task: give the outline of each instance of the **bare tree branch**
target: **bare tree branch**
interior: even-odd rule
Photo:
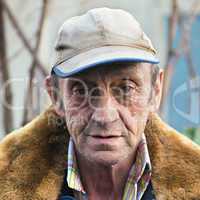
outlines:
[[[192,26],[196,18],[199,11],[199,1],[195,1],[191,8],[191,12],[190,12],[187,20],[184,20],[182,27],[182,31],[184,34],[183,39],[183,43],[182,47],[185,59],[187,64],[189,75],[189,81],[187,81],[187,87],[189,92],[187,98],[188,96],[188,112],[191,112],[191,95],[193,91],[193,90],[190,79],[191,80],[192,80],[198,77],[198,75],[195,68],[192,57],[191,45],[191,34]]]
[[[46,70],[41,63],[37,56],[35,55],[34,50],[29,43],[25,36],[16,19],[12,13],[10,9],[7,5],[4,0],[0,0],[2,1],[2,6],[3,4],[4,9],[10,20],[18,35],[22,41],[24,45],[32,56],[37,64],[38,67],[44,76],[48,75]]]
[[[14,53],[7,58],[7,62],[9,63],[10,61],[15,59],[19,56],[20,56],[21,53],[25,50],[26,50],[23,44],[22,46],[17,49]],[[35,37],[33,38],[27,39],[32,42],[34,39],[35,41]]]
[[[168,49],[167,62],[166,67],[164,73],[163,91],[161,103],[160,108],[160,114],[162,115],[164,111],[165,104],[167,99],[168,92],[170,87],[170,83],[172,78],[173,72],[173,68],[175,63],[179,57],[179,53],[173,49],[173,43],[176,33],[179,15],[178,3],[177,0],[172,0],[172,12],[171,16],[169,20],[168,31]]]
[[[182,48],[180,49],[183,49],[183,53],[186,59],[188,69],[189,73],[189,77],[192,78],[198,77],[193,63],[192,56],[191,48],[190,44],[191,38],[191,34],[192,26],[194,22],[196,19],[197,15],[199,12],[200,5],[199,4],[199,0],[196,0],[191,7],[191,10],[189,14],[188,19],[183,22],[182,25],[182,30],[180,30],[184,33],[183,36]]]
[[[2,75],[2,85],[6,84],[9,81],[10,77],[7,63],[6,58],[6,37],[5,39],[4,15],[3,10],[2,1],[0,0],[0,41],[1,39],[0,46],[0,67]],[[3,106],[3,121],[5,133],[9,133],[13,128],[13,114],[11,108],[8,107],[8,105],[12,106],[13,100],[12,90],[10,84],[7,84],[7,88],[6,86],[4,101],[6,102],[6,106],[4,103]]]
[[[163,94],[160,109],[161,116],[163,114],[165,105],[170,87],[174,67],[180,56],[181,55],[183,55],[186,59],[187,64],[190,78],[195,78],[197,75],[195,68],[193,64],[190,45],[191,35],[191,31],[192,25],[195,19],[200,7],[199,2],[198,0],[193,3],[192,8],[190,13],[191,13],[187,22],[181,23],[181,19],[179,14],[177,0],[172,0],[173,5],[172,10],[172,14],[170,18],[169,28],[168,43],[168,54],[167,63],[165,71],[164,83],[163,90]],[[179,23],[180,27],[181,37],[178,47],[175,49],[173,49],[173,41],[175,37],[176,29],[176,28]]]
[[[47,0],[43,0],[42,3],[42,7],[41,16],[39,22],[38,29],[36,34],[37,42],[36,40],[36,45],[34,51],[33,62],[32,60],[31,66],[29,72],[29,82],[26,94],[24,108],[23,118],[22,125],[26,124],[29,120],[28,117],[28,113],[29,109],[32,105],[32,101],[33,87],[33,79],[35,74],[36,66],[37,68],[37,63],[35,59],[39,50],[43,28],[46,14],[47,8]]]

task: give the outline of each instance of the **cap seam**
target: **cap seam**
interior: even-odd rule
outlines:
[[[135,43],[133,42],[138,43],[138,41],[135,41],[130,37],[125,36],[111,32],[110,31],[108,35],[108,32],[105,28],[105,30],[107,33],[106,32],[107,37],[109,37],[116,36],[116,37],[125,39],[130,40],[126,42]],[[151,51],[155,54],[156,54],[156,50],[152,47],[148,47],[140,44],[141,47],[142,45],[142,47]],[[83,41],[80,41],[80,42],[75,45],[79,46]],[[87,39],[83,42],[86,42],[87,44]],[[64,36],[62,34],[60,38]],[[88,40],[90,40],[89,37]],[[104,36],[105,38],[105,33]],[[123,45],[126,46],[128,45]],[[84,47],[83,49],[85,49]]]
[[[101,24],[101,20],[98,19],[97,15],[95,15],[91,12],[89,12],[90,15],[94,23],[98,26],[98,30],[100,31],[100,35],[105,39],[106,39],[106,37],[104,33],[105,30],[106,32],[106,30],[102,23]]]

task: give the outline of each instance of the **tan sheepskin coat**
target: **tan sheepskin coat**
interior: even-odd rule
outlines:
[[[58,126],[56,124],[62,124],[60,120],[51,107],[24,127],[11,133],[0,142],[0,200],[56,200],[59,194],[62,185],[64,170],[66,166],[67,156],[66,152],[68,140],[67,130],[62,125]],[[157,200],[200,200],[200,148],[196,145],[163,122],[156,114],[152,114],[149,118],[145,131],[152,165],[152,181]]]

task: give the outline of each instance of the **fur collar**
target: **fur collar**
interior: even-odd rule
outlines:
[[[60,191],[63,180],[64,170],[66,166],[67,158],[67,154],[68,134],[63,122],[55,113],[52,107],[51,107],[28,124],[20,129],[15,131],[10,134],[0,142],[0,200],[56,200]],[[149,120],[145,130],[152,167],[152,181],[156,196],[158,200],[196,200],[200,199],[200,148],[189,140],[164,123],[156,114],[152,114],[149,118]]]

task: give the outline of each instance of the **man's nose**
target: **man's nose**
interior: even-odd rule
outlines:
[[[110,123],[115,121],[119,119],[119,116],[117,110],[116,105],[114,101],[110,95],[108,93],[105,92],[101,93],[95,101],[96,101],[95,106],[93,105],[94,112],[91,118],[97,122],[106,123]]]

